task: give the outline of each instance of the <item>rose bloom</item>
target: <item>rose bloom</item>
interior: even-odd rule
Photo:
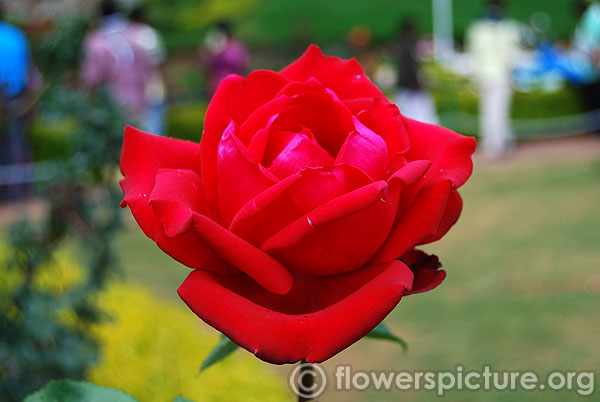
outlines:
[[[437,259],[414,248],[440,239],[459,218],[463,204],[457,190],[471,175],[475,140],[443,128],[407,119],[368,78],[357,61],[324,56],[318,47],[312,45],[300,58],[279,72],[257,70],[246,78],[231,74],[220,85],[208,107],[201,144],[147,134],[131,127],[126,127],[121,160],[123,197],[144,233],[175,259],[193,270],[177,291],[184,301],[200,318],[261,359],[273,363],[324,361],[365,336],[389,314],[403,296],[432,290],[446,277]]]

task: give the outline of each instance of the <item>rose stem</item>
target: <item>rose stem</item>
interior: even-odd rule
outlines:
[[[307,364],[304,359],[298,364],[302,364],[302,368],[300,373],[299,380],[302,384],[299,384],[299,390],[308,390],[312,389],[314,382],[314,375],[304,373],[313,372],[314,370],[313,364]],[[298,395],[298,402],[308,402],[314,400],[313,396],[309,394],[309,391],[303,391],[304,396]]]

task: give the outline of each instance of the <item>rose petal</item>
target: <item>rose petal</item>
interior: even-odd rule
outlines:
[[[336,155],[344,142],[348,134],[354,130],[353,117],[351,112],[338,98],[332,91],[321,85],[318,81],[312,79],[305,82],[293,82],[287,85],[276,97],[253,112],[242,124],[239,131],[238,137],[250,150],[253,156],[261,155],[268,134],[280,131],[289,132],[299,132],[303,128],[308,128],[316,137],[320,145],[332,155]],[[259,139],[255,141],[255,135],[260,135]]]
[[[333,275],[353,270],[363,265],[371,259],[384,242],[392,226],[397,209],[400,186],[395,186],[389,189],[385,181],[379,181],[345,194],[322,205],[289,225],[265,241],[261,248],[277,258],[293,271],[315,275]]]
[[[345,102],[348,99],[374,97],[386,98],[384,94],[372,83],[365,73],[362,67],[355,59],[345,60],[332,56],[324,56],[318,46],[311,45],[302,56],[281,71],[281,75],[291,81],[305,81],[313,77],[315,78],[326,87],[334,91],[341,100]]]
[[[243,276],[226,277],[202,271],[193,271],[179,288],[178,293],[184,301],[200,318],[261,359],[274,364],[292,363],[304,359],[308,362],[323,362],[363,337],[384,319],[400,300],[404,291],[412,286],[413,274],[405,264],[399,261],[393,261],[384,265],[374,265],[346,274],[323,278],[304,275],[296,277],[291,292],[283,297],[268,293]]]
[[[217,201],[217,150],[224,129],[231,120],[238,124],[242,124],[252,112],[273,98],[286,84],[287,80],[276,72],[264,70],[253,71],[247,78],[234,75],[230,75],[221,82],[208,107],[206,114],[204,130],[201,143],[202,153],[202,174],[205,193],[209,203],[214,209]]]
[[[251,199],[277,182],[277,179],[259,164],[253,161],[234,134],[235,129],[232,121],[223,134],[218,150],[218,158],[217,162],[218,172],[218,202],[220,215],[224,223],[228,225],[241,206]]]
[[[284,107],[272,121],[270,130],[275,131],[284,131],[299,132],[303,126],[310,129],[321,146],[332,155],[336,155],[350,133],[354,131],[353,116],[346,106],[338,100],[336,96],[329,91],[324,90],[320,92],[313,92],[303,93],[293,97],[288,106]]]
[[[421,160],[413,161],[405,164],[395,172],[391,175],[388,181],[399,180],[406,186],[410,186],[414,184],[423,177],[431,165],[431,161]]]
[[[388,146],[389,155],[405,153],[409,148],[409,139],[406,127],[403,119],[397,106],[384,99],[376,98],[360,101],[346,102],[346,104],[365,126],[381,136],[386,142]]]
[[[304,81],[291,81],[282,88],[278,95],[279,96],[283,95],[292,96],[309,93],[321,93],[327,89],[319,80],[314,77],[310,77]]]
[[[238,137],[243,144],[250,146],[251,142],[258,133],[265,129],[268,134],[270,127],[275,119],[277,118],[278,114],[292,103],[293,97],[282,95],[276,97],[255,110],[248,117],[240,126]]]
[[[261,245],[267,238],[302,216],[329,201],[344,194],[365,186],[372,182],[365,174],[358,169],[347,165],[338,165],[330,167],[314,169],[308,168],[288,177],[265,191],[244,205],[239,211],[231,223],[230,230],[257,246]]]
[[[420,122],[405,118],[410,140],[410,149],[404,156],[409,160],[431,160],[432,164],[427,175],[427,182],[433,182],[442,179],[447,179],[451,181],[455,188],[459,188],[468,179],[472,172],[473,165],[471,157],[475,150],[476,142],[475,138],[463,136],[445,128]]]
[[[413,207],[416,196],[423,187],[424,178],[431,165],[431,161],[418,160],[406,163],[399,169],[391,175],[388,181],[398,180],[403,184],[402,197],[400,201],[398,213],[397,214],[398,218],[402,217],[409,209]]]
[[[413,249],[400,258],[404,263],[408,265],[415,276],[412,289],[405,292],[405,295],[415,294],[429,291],[440,285],[446,277],[446,271],[438,269],[442,266],[437,256],[433,255],[429,255],[419,250]]]
[[[425,239],[423,244],[431,243],[438,240],[442,238],[458,220],[460,216],[462,209],[463,204],[462,199],[459,194],[457,190],[452,190],[447,203],[440,223],[437,230],[436,234],[432,236]]]
[[[196,235],[221,257],[225,261],[248,275],[268,291],[277,294],[283,295],[289,292],[293,283],[293,277],[281,264],[262,251],[227,230],[206,216],[194,214],[194,228]]]
[[[389,161],[387,146],[386,142],[378,135],[362,124],[358,119],[354,118],[355,131],[348,136],[336,159],[336,163],[345,163],[359,168],[374,180],[379,180],[387,178],[388,173]]]
[[[191,224],[194,213],[206,215],[214,220],[214,215],[208,206],[203,194],[201,178],[198,174],[191,170],[187,169],[158,169],[157,172],[155,185],[149,198],[149,203],[152,207],[157,218],[163,223],[167,236],[172,237],[184,233],[191,228]]]
[[[189,232],[170,238],[165,233],[163,224],[158,220],[152,208],[148,203],[150,196],[155,185],[156,174],[159,169],[186,169],[197,173],[200,169],[199,162],[200,150],[198,144],[145,133],[127,125],[125,130],[121,158],[121,170],[124,176],[121,185],[124,195],[123,206],[128,205],[138,223],[146,235],[156,242],[162,250],[181,263],[192,268],[197,268],[213,270],[218,272],[231,273],[232,271],[222,260],[203,244],[194,234]]]
[[[325,166],[333,165],[334,158],[330,155],[314,141],[302,134],[297,134],[290,140],[286,146],[277,156],[273,162],[267,169],[280,179],[282,179],[307,167],[311,167],[315,168]]]
[[[311,130],[303,126],[299,132],[284,131],[264,130],[269,132],[261,161],[264,166],[271,166],[273,162],[278,156],[290,143],[293,140],[297,137],[305,137],[318,146],[318,145]],[[255,142],[256,136],[252,141],[251,145]]]
[[[452,183],[448,180],[442,180],[423,188],[419,193],[411,206],[403,215],[398,218],[391,231],[387,240],[372,261],[378,263],[386,262],[399,257],[416,246],[423,243],[428,237],[436,234],[452,189]]]

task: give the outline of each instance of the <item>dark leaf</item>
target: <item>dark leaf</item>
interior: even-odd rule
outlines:
[[[173,402],[195,402],[191,400],[189,399],[188,399],[181,395],[179,395],[174,398]]]
[[[109,388],[85,382],[80,382],[69,380],[62,380],[58,381],[52,381],[47,384],[40,390],[28,396],[23,402],[78,402],[82,401],[91,402],[103,402],[107,401],[116,402],[136,402],[137,400],[131,396],[119,390]]]
[[[374,329],[370,333],[366,335],[367,338],[382,339],[392,341],[397,343],[401,345],[402,349],[406,352],[408,348],[408,344],[403,340],[399,337],[393,334],[387,326],[382,322]]]
[[[225,358],[235,351],[239,346],[225,336],[221,334],[221,339],[215,348],[213,348],[209,354],[203,362],[199,371],[203,371],[209,367]]]

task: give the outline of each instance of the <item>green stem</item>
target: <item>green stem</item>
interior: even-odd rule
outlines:
[[[299,377],[299,390],[301,390],[304,395],[298,395],[298,402],[308,402],[314,400],[314,396],[307,392],[306,390],[310,390],[314,385],[314,380],[315,378],[313,374],[308,374],[314,372],[314,368],[313,364],[307,364],[305,360],[302,360],[299,364],[303,365]]]

